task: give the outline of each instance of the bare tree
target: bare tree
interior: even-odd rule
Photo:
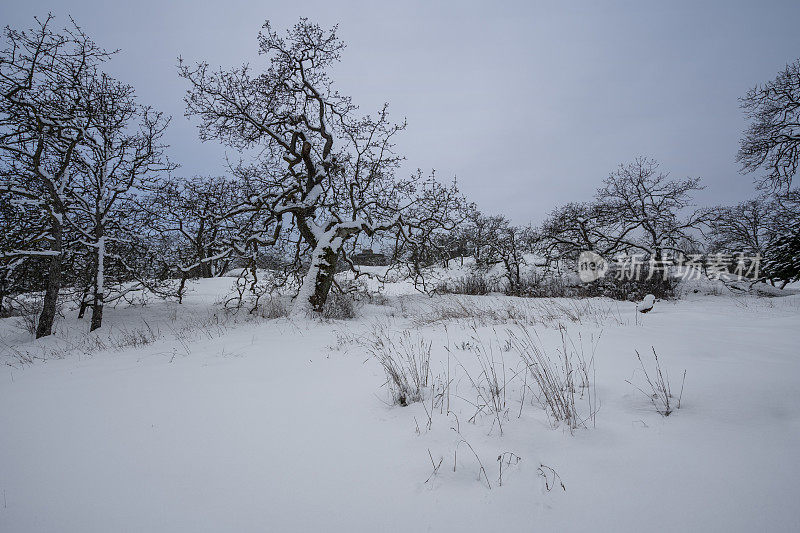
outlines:
[[[496,258],[503,266],[508,283],[506,294],[521,296],[523,283],[521,266],[525,263],[524,255],[532,250],[536,235],[532,228],[512,226],[506,219],[500,217],[492,235],[488,240],[489,256]]]
[[[777,234],[773,216],[776,205],[764,197],[760,197],[731,206],[718,207],[713,210],[714,215],[711,221],[710,246],[713,251],[738,252],[764,255]]]
[[[773,80],[750,89],[741,100],[741,105],[751,122],[742,137],[737,158],[744,172],[753,172],[759,169],[765,170],[766,174],[759,179],[759,186],[775,190],[791,188],[792,180],[797,171],[800,157],[800,58],[784,68]]]
[[[209,278],[223,275],[230,266],[248,266],[252,272],[251,286],[257,282],[255,271],[260,254],[266,246],[273,247],[277,244],[276,228],[280,231],[280,225],[263,220],[271,217],[256,199],[258,195],[250,188],[248,172],[236,168],[235,177],[209,176],[198,176],[190,178],[170,178],[159,181],[141,202],[139,208],[148,214],[152,238],[162,242],[161,265],[165,275],[180,278],[177,295],[181,302],[187,279],[195,277]],[[271,227],[274,233],[266,237],[262,232]]]
[[[708,210],[697,210],[683,214],[692,204],[692,193],[703,188],[700,184],[700,178],[689,178],[681,180],[671,180],[667,174],[659,170],[659,164],[654,160],[638,157],[633,162],[622,165],[605,180],[596,197],[603,210],[627,231],[630,227],[638,230],[637,239],[632,245],[645,251],[656,260],[661,260],[665,251],[681,251],[682,243],[693,240],[693,234],[709,217]]]
[[[483,268],[487,268],[492,264],[498,261],[497,257],[493,254],[493,242],[497,239],[502,227],[507,226],[508,222],[504,217],[495,215],[489,216],[482,213],[472,205],[467,214],[465,227],[462,229],[464,244],[474,258],[477,266]]]
[[[800,272],[792,270],[793,260],[797,253],[796,225],[796,221],[800,219],[800,191],[792,189],[787,194],[773,197],[763,196],[733,206],[719,207],[713,210],[714,216],[711,222],[710,248],[717,253],[740,254],[760,257],[763,265],[761,279],[773,282],[789,283]]]
[[[133,199],[163,171],[173,168],[164,156],[165,147],[160,141],[169,122],[163,115],[137,103],[133,87],[119,82],[103,73],[91,73],[82,87],[85,91],[87,126],[83,133],[83,140],[75,155],[75,182],[69,193],[73,214],[71,220],[80,237],[80,243],[91,250],[94,257],[91,264],[93,285],[91,331],[101,327],[109,262],[116,262],[117,270],[129,274],[122,279],[137,275],[135,265],[127,263],[117,250],[134,242],[136,228],[130,224],[132,218],[127,211],[133,208]]]
[[[153,187],[153,191],[143,202],[142,208],[152,212],[156,228],[162,232],[172,234],[175,238],[175,256],[172,261],[176,269],[187,276],[209,278],[222,275],[231,259],[231,240],[236,239],[234,217],[230,213],[243,199],[244,188],[234,180],[224,177],[205,177],[198,176],[186,179],[169,178],[161,181]]]
[[[409,224],[404,215],[420,205],[415,196],[425,188],[421,175],[407,179],[396,179],[394,174],[402,158],[393,151],[393,139],[406,125],[390,122],[386,105],[374,117],[360,115],[351,100],[335,91],[328,74],[329,68],[338,61],[344,45],[336,35],[336,28],[327,31],[303,18],[282,38],[267,22],[259,36],[259,51],[269,64],[261,74],[255,74],[248,65],[228,70],[212,71],[204,62],[190,68],[181,61],[178,72],[191,84],[186,99],[188,115],[199,117],[201,138],[219,140],[237,149],[259,148],[261,155],[259,189],[239,210],[256,209],[270,213],[264,223],[271,231],[262,230],[265,245],[280,234],[282,224],[288,220],[299,236],[298,245],[309,258],[307,271],[301,284],[293,312],[322,311],[339,261],[348,262],[346,243],[361,234],[371,235]]]
[[[604,257],[610,257],[617,254],[640,248],[635,239],[638,223],[618,217],[610,205],[602,202],[572,202],[554,210],[541,226],[540,231],[542,239],[541,247],[548,258],[560,259],[565,258],[576,259],[581,251],[592,251]]]
[[[26,248],[2,251],[5,261],[36,257],[47,259],[47,279],[43,307],[36,331],[37,338],[51,334],[62,279],[62,262],[65,249],[65,225],[70,203],[69,197],[74,177],[71,167],[78,147],[83,142],[88,123],[83,85],[100,63],[109,57],[109,53],[100,48],[73,23],[69,28],[56,32],[51,29],[52,17],[48,16],[44,21],[37,20],[38,26],[28,31],[5,30],[5,47],[0,54],[0,156],[6,169],[0,189],[16,204],[26,204],[42,214],[35,219],[43,223],[34,232]]]

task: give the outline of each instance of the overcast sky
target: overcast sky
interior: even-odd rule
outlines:
[[[539,222],[556,204],[590,198],[602,179],[620,163],[641,155],[657,158],[673,177],[700,176],[708,188],[696,198],[699,204],[731,203],[755,195],[752,176],[741,176],[734,158],[745,123],[737,100],[749,87],[772,78],[784,65],[800,57],[800,2],[563,1],[476,2],[282,1],[96,1],[92,0],[3,2],[0,6],[0,23],[29,28],[34,17],[51,11],[63,25],[71,15],[103,47],[122,50],[109,66],[109,72],[136,87],[140,100],[174,116],[167,142],[182,175],[223,173],[225,148],[197,140],[196,124],[183,117],[185,82],[176,76],[177,57],[216,65],[258,64],[256,36],[265,18],[283,30],[303,15],[325,26],[340,24],[339,35],[348,45],[333,78],[342,93],[351,95],[364,112],[373,111],[386,101],[396,120],[408,119],[409,127],[398,142],[399,151],[407,157],[406,170],[435,168],[440,178],[458,177],[462,190],[486,212],[505,214],[517,223]]]

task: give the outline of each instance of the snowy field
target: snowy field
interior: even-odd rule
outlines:
[[[0,493],[0,532],[231,531],[800,531],[800,295],[775,298],[691,294],[676,302],[658,302],[649,314],[636,313],[635,304],[608,300],[539,300],[504,297],[424,296],[392,287],[385,302],[361,306],[358,319],[325,321],[272,319],[222,313],[219,302],[234,280],[223,278],[196,283],[183,305],[152,300],[144,306],[107,309],[105,333],[87,334],[88,326],[67,313],[53,338],[33,342],[15,317],[0,321]],[[573,367],[577,427],[555,420],[524,362],[534,347],[558,365],[566,353]],[[404,407],[394,405],[385,372],[376,356],[389,346],[423,353],[430,345],[430,377],[419,401]],[[655,349],[680,408],[665,418],[637,387],[647,387],[636,349],[653,377]]]

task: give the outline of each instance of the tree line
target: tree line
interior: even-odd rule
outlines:
[[[797,248],[798,194],[790,186],[797,162],[798,69],[795,63],[769,86],[751,91],[742,102],[753,122],[743,141],[739,157],[746,170],[769,168],[764,196],[733,207],[694,209],[691,194],[703,187],[698,178],[673,180],[652,160],[640,157],[609,174],[592,201],[571,203],[555,209],[541,226],[518,227],[501,216],[484,215],[461,195],[455,183],[444,183],[419,171],[405,178],[398,173],[403,159],[393,144],[406,125],[392,120],[386,104],[372,114],[362,114],[350,98],[338,93],[329,75],[344,47],[334,28],[326,30],[304,18],[282,35],[266,23],[258,36],[258,49],[266,64],[260,71],[248,66],[213,69],[207,63],[178,61],[178,75],[187,82],[186,113],[199,125],[199,137],[254,156],[230,164],[224,176],[180,176],[163,140],[171,118],[139,101],[132,86],[108,76],[103,67],[117,53],[98,46],[74,21],[60,29],[49,15],[27,30],[5,28],[0,70],[0,312],[21,294],[43,294],[35,336],[51,335],[59,299],[67,294],[78,302],[80,316],[91,309],[91,330],[102,327],[103,307],[144,289],[165,297],[182,298],[188,278],[218,276],[235,267],[251,271],[254,285],[260,268],[274,272],[272,283],[294,288],[293,313],[321,312],[331,291],[340,289],[334,276],[342,267],[359,271],[352,258],[364,242],[378,243],[413,275],[420,275],[425,266],[470,254],[481,264],[503,264],[510,286],[519,285],[524,253],[536,252],[552,261],[573,258],[579,251],[592,250],[605,256],[636,251],[657,258],[698,248],[751,252],[779,258],[768,275],[782,281],[797,279],[790,258]],[[786,132],[774,126],[780,120],[788,123]]]

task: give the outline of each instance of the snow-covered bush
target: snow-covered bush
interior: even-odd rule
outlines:
[[[352,295],[348,293],[334,292],[332,291],[328,297],[323,307],[322,317],[326,319],[352,319],[357,316],[356,309],[356,303]]]
[[[574,296],[574,292],[570,289],[569,285],[564,278],[553,273],[545,273],[534,271],[520,277],[519,287],[516,295],[528,297],[545,297],[549,298]],[[505,293],[509,294],[508,289]]]
[[[491,282],[485,273],[479,272],[473,272],[463,276],[452,280],[444,281],[437,286],[436,292],[443,294],[485,295],[498,289],[495,283]]]
[[[605,297],[622,301],[639,301],[647,294],[653,294],[659,299],[675,299],[678,279],[671,275],[665,278],[661,270],[650,275],[649,267],[646,263],[638,267],[639,271],[635,277],[618,275],[613,269],[604,277],[591,282],[582,282],[574,272],[560,272],[530,267],[521,272],[515,283],[510,284],[505,276],[498,276],[494,270],[487,271],[475,270],[459,277],[443,280],[436,286],[436,293],[443,294],[483,295],[495,292],[503,292],[507,295],[531,298],[578,298]]]
[[[651,272],[649,264],[645,263],[636,267],[635,276],[627,272],[621,272],[619,266],[613,265],[604,277],[588,283],[579,283],[573,287],[571,296],[580,298],[597,297],[605,297],[622,301],[640,301],[648,294],[653,294],[658,300],[667,300],[676,298],[676,288],[679,280],[670,273],[665,277],[663,270],[655,270]]]

